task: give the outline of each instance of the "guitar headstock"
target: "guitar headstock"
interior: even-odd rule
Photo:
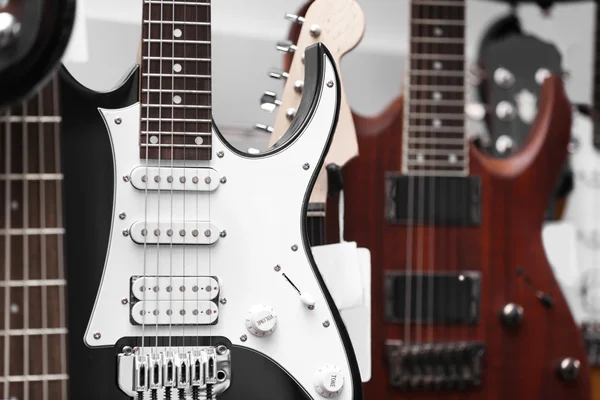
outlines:
[[[324,43],[332,54],[339,68],[341,57],[358,45],[364,33],[365,25],[365,19],[361,8],[355,0],[317,0],[310,4],[304,16],[287,14],[286,18],[301,26],[299,34],[291,40],[278,42],[277,49],[292,56],[287,72],[271,71],[270,76],[276,79],[285,80],[284,89],[280,99],[272,92],[265,92],[261,99],[261,105],[264,110],[270,112],[277,112],[275,123],[271,133],[270,146],[274,143],[285,133],[294,117],[302,95],[304,75],[304,52],[307,47],[318,42]],[[338,122],[337,132],[326,160],[326,164],[332,163],[342,166],[358,154],[355,129],[345,93],[342,87],[342,94],[340,114]]]

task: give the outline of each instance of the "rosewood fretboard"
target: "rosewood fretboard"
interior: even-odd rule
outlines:
[[[403,167],[403,173],[411,175],[468,175],[468,150],[464,126],[465,63],[464,59],[465,31],[465,0],[411,0],[410,59],[406,92]]]
[[[65,304],[65,278],[63,266],[62,176],[60,168],[60,114],[58,105],[57,78],[55,78],[35,97],[3,112],[0,117],[0,257],[2,268],[0,272],[0,399],[67,399],[66,325]]]
[[[211,133],[212,129],[211,108],[211,17],[210,0],[144,0],[143,12],[141,83],[141,117],[140,154],[142,159],[183,160],[211,160]]]

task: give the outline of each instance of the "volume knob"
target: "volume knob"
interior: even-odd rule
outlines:
[[[261,305],[257,305],[251,308],[246,319],[246,327],[253,335],[261,337],[270,335],[274,332],[277,326],[277,316],[272,307],[262,304]]]
[[[322,396],[327,398],[336,397],[342,392],[345,379],[340,368],[333,365],[324,365],[317,370],[315,374],[313,383],[316,391]]]

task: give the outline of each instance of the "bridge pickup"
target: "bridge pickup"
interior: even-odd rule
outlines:
[[[198,300],[217,300],[220,290],[219,284],[216,278],[207,276],[188,276],[184,277],[180,276],[152,276],[150,277],[132,277],[131,282],[131,297],[140,300],[149,301],[164,300],[162,301],[181,300],[195,301]]]
[[[481,226],[481,182],[478,176],[458,177],[424,176],[407,176],[395,173],[387,173],[385,178],[386,198],[386,220],[393,224],[403,224],[449,226]]]
[[[421,343],[414,343],[406,344],[398,340],[387,340],[385,344],[385,352],[389,366],[389,381],[391,386],[404,390],[427,389],[434,389],[460,391],[480,387],[482,383],[482,370],[485,347],[483,343],[475,342]]]
[[[397,323],[409,322],[414,323],[453,324],[474,324],[479,321],[480,309],[481,274],[476,271],[424,273],[412,273],[408,275],[403,272],[396,272],[386,271],[384,276],[385,314],[386,322]]]
[[[220,184],[220,176],[214,169],[206,168],[158,167],[151,167],[141,166],[133,169],[130,175],[130,181],[134,188],[140,190],[159,191],[172,191],[209,192],[217,189]]]
[[[177,245],[208,245],[213,244],[220,238],[220,232],[219,228],[210,222],[198,221],[168,221],[163,222],[149,221],[148,222],[141,221],[133,223],[131,227],[129,233],[132,240],[138,244],[161,244],[168,245],[172,244]]]
[[[131,322],[135,325],[193,325],[211,325],[216,323],[218,318],[218,307],[216,303],[211,301],[186,301],[174,300],[172,301],[139,301],[131,305]]]

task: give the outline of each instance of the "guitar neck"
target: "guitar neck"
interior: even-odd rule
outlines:
[[[211,160],[212,111],[211,78],[211,0],[182,0],[174,1],[144,0],[143,11],[141,70],[141,112],[140,155],[141,159],[170,160]]]
[[[0,165],[0,253],[4,267],[0,276],[0,368],[3,372],[0,381],[0,399],[26,398],[25,393],[31,393],[29,397],[44,397],[54,399],[67,399],[67,385],[65,291],[65,278],[63,266],[62,177],[60,166],[60,116],[57,78],[55,77],[35,97],[9,109],[0,116],[0,146],[3,150],[3,159]]]
[[[444,0],[436,1],[412,0],[411,6],[410,53],[405,102],[405,116],[403,166],[403,174],[410,175],[464,176],[469,174],[468,157],[468,144],[464,127],[465,83],[465,21],[466,5],[465,0]]]

